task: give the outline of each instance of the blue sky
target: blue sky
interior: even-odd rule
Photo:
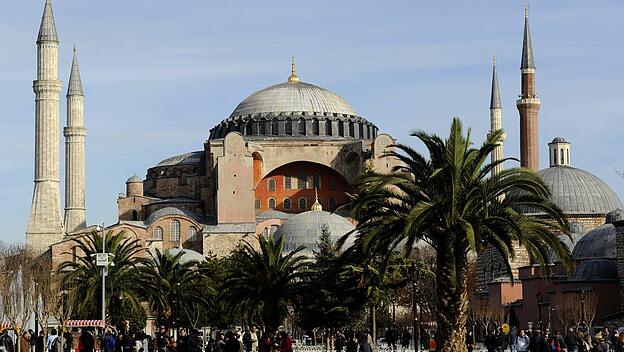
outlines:
[[[459,116],[480,141],[489,128],[489,97],[492,55],[497,55],[503,107],[503,123],[508,137],[505,146],[506,155],[518,156],[518,115],[514,102],[520,90],[520,61],[524,1],[484,1],[289,1],[109,0],[105,1],[55,0],[53,4],[61,45],[60,75],[66,89],[71,62],[72,43],[77,45],[86,98],[87,156],[87,222],[116,222],[116,199],[127,178],[135,173],[143,178],[148,167],[171,155],[201,149],[211,127],[227,116],[249,94],[269,85],[287,80],[291,55],[295,55],[301,80],[319,85],[343,96],[363,116],[404,143],[414,143],[408,132],[417,128],[446,135],[452,116]],[[539,126],[541,167],[547,167],[547,142],[557,135],[572,141],[572,165],[590,171],[609,183],[620,196],[624,196],[624,182],[615,171],[624,167],[620,152],[624,148],[622,97],[624,39],[621,25],[624,3],[620,1],[532,1],[530,18],[537,70],[537,87],[542,103]],[[0,240],[12,242],[24,241],[33,188],[34,120],[34,95],[31,88],[36,68],[36,38],[44,0],[6,1],[0,14],[0,115],[5,125],[0,143],[0,203],[2,226]],[[61,118],[65,125],[65,104],[63,91]]]

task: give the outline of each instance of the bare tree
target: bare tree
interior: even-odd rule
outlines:
[[[3,247],[0,253],[0,272],[2,273],[0,281],[2,296],[2,309],[5,317],[15,330],[19,342],[19,338],[23,330],[27,325],[33,312],[33,305],[35,288],[34,281],[35,256],[23,245],[9,245]],[[17,343],[17,351],[20,352],[20,343]]]
[[[564,294],[557,298],[553,306],[555,315],[566,331],[577,322],[579,318],[581,313],[581,309],[578,303],[578,297],[574,296],[571,294]]]
[[[598,295],[594,292],[584,292],[580,294],[580,298],[583,300],[583,310],[580,315],[584,318],[589,328],[593,326],[593,321],[595,320],[598,303]]]

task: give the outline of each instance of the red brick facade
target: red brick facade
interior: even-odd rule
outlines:
[[[319,201],[325,210],[332,210],[346,200],[345,192],[350,191],[350,187],[344,178],[336,171],[326,166],[308,162],[294,162],[280,167],[272,171],[258,182],[255,188],[256,206],[256,211],[263,211],[271,209],[293,213],[297,213],[309,210],[315,199],[315,188],[318,188]]]

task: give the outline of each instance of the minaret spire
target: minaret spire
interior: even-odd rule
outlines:
[[[522,50],[521,67],[522,82],[520,99],[518,99],[516,103],[520,116],[520,152],[521,166],[536,171],[539,169],[538,115],[541,104],[536,92],[535,85],[535,67],[528,15],[528,7],[525,7],[525,14],[524,33]]]
[[[493,57],[493,65],[491,90],[490,113],[490,117],[491,127],[490,132],[503,129],[502,122],[502,106],[500,96],[499,86],[497,77],[496,62],[496,57]],[[503,143],[506,136],[503,132],[502,139],[496,148],[491,152],[491,159],[492,163],[504,159],[503,147]],[[505,168],[501,163],[492,169],[492,176],[499,173]]]
[[[76,47],[74,45],[73,54],[73,58],[67,94],[67,126],[63,131],[65,138],[65,150],[66,154],[65,165],[65,213],[64,220],[67,233],[71,233],[86,227],[86,217],[85,194],[86,183],[85,178],[85,147],[86,129],[84,126],[84,96],[78,63]]]
[[[64,235],[60,203],[60,109],[59,102],[62,85],[58,78],[58,38],[50,0],[46,0],[45,6],[37,39],[37,78],[33,84],[33,89],[36,96],[35,101],[35,162],[34,189],[30,215],[26,235],[27,244],[35,253],[44,253],[51,244],[62,239]]]

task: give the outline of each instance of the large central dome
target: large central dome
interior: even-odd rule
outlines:
[[[356,113],[355,109],[344,99],[333,92],[312,84],[301,82],[295,73],[293,65],[293,71],[287,82],[276,84],[255,92],[242,101],[234,110],[229,117],[210,130],[210,139],[224,138],[227,133],[237,131],[252,139],[281,138],[294,138],[373,139],[377,136],[377,127]]]
[[[301,82],[285,82],[265,88],[254,93],[242,101],[230,115],[231,118],[240,117],[247,115],[265,114],[268,113],[315,112],[319,114],[343,114],[357,116],[356,112],[346,100],[334,93],[325,89],[312,84]]]

